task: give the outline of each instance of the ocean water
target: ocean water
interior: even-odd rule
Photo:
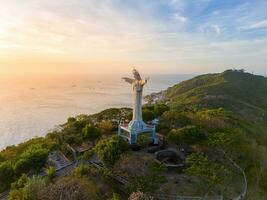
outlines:
[[[48,132],[52,130],[58,125],[64,123],[68,117],[83,114],[90,114],[95,113],[107,108],[114,107],[127,107],[131,106],[132,100],[131,91],[132,93],[131,85],[125,82],[121,79],[121,75],[70,75],[59,76],[17,77],[1,77],[0,82],[0,150],[9,145],[17,144],[31,138],[38,136],[43,136]],[[193,77],[193,75],[149,75],[145,77],[150,77],[149,81],[144,88],[144,95],[163,90],[170,86],[187,79]]]

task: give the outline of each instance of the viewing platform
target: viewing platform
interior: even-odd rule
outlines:
[[[134,144],[137,143],[138,139],[138,137],[142,135],[146,135],[154,144],[158,144],[158,140],[156,134],[156,130],[154,125],[149,125],[142,121],[135,121],[133,120],[129,122],[123,120],[121,121],[120,122],[118,128],[118,135],[122,137],[127,140],[130,144]]]

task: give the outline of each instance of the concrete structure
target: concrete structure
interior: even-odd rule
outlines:
[[[129,78],[123,77],[124,80],[132,85],[133,93],[133,115],[132,120],[128,123],[123,122],[125,121],[121,121],[119,122],[118,131],[118,135],[125,138],[130,144],[134,144],[137,142],[138,136],[145,134],[149,137],[154,144],[158,144],[158,140],[155,133],[155,126],[153,125],[148,125],[142,121],[142,100],[143,86],[147,83],[148,79],[143,80],[140,75],[136,69],[133,69],[133,74],[134,78]]]

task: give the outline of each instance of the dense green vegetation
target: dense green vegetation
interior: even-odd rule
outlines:
[[[124,177],[129,181],[126,185],[127,191],[128,189],[129,194],[133,192],[139,191],[147,193],[152,193],[158,189],[161,183],[165,182],[165,178],[163,174],[166,170],[166,168],[162,165],[156,162],[150,156],[146,155],[124,154],[124,155],[120,157],[120,158],[113,167],[112,171],[113,171],[114,174],[117,174]]]
[[[191,145],[196,143],[200,143],[206,139],[206,135],[203,132],[203,131],[198,128],[194,126],[185,126],[185,127],[178,129],[173,129],[169,132],[168,137],[169,140],[174,143],[183,145]]]
[[[267,83],[266,78],[262,76],[258,76],[243,72],[242,70],[228,70],[222,73],[202,75],[176,85],[170,88],[166,92],[166,98],[170,100],[170,107],[178,109],[188,109],[195,110],[211,108],[218,108],[222,107],[228,110],[235,112],[252,121],[261,122],[266,119],[267,101],[266,103],[267,95]]]
[[[45,166],[47,159],[49,151],[55,148],[55,142],[49,139],[40,138],[36,138],[23,143],[16,146],[11,146],[2,151],[1,155],[3,159],[0,163],[0,191],[7,189],[13,181],[17,179],[21,174],[25,173],[34,172],[34,173],[39,171]]]
[[[95,150],[98,156],[105,165],[110,166],[111,166],[119,159],[120,155],[124,153],[129,149],[128,144],[128,143],[118,136],[114,136],[110,139],[104,139],[102,140],[96,145]]]
[[[76,199],[87,200],[96,199],[101,199],[101,195],[99,193],[98,189],[93,181],[84,178],[80,178],[75,176],[72,176],[60,179],[54,182],[52,182],[44,178],[38,177],[36,176],[30,179],[26,176],[22,176],[19,180],[12,185],[12,189],[9,195],[9,200],[45,200],[64,199],[69,200]]]
[[[128,199],[151,199],[151,195],[158,191],[162,194],[182,194],[187,190],[188,194],[204,196],[211,194],[223,195],[225,199],[230,199],[241,193],[244,187],[242,176],[234,163],[238,164],[245,171],[248,182],[248,192],[247,199],[256,200],[267,199],[267,112],[267,78],[246,73],[241,70],[228,70],[222,73],[202,75],[176,85],[159,94],[160,98],[154,102],[155,94],[147,98],[151,102],[143,106],[143,120],[149,123],[155,118],[160,119],[156,131],[162,134],[172,148],[183,151],[186,155],[186,169],[168,171],[165,166],[156,162],[149,153],[131,151],[127,143],[117,136],[113,136],[117,130],[118,120],[123,119],[131,119],[132,111],[127,108],[112,108],[93,115],[83,115],[69,118],[60,130],[49,133],[45,138],[36,138],[15,146],[11,146],[0,152],[0,192],[12,187],[9,199],[52,199],[58,199],[63,195],[65,199]],[[47,159],[50,152],[56,150],[63,152],[70,160],[74,160],[73,153],[69,147],[79,147],[85,144],[89,145],[91,149],[78,158],[80,163],[69,177],[57,178],[54,168],[48,166]],[[103,165],[103,169],[97,169],[84,163],[94,156],[98,157]],[[113,176],[125,177],[126,182],[122,193]],[[144,148],[149,147],[149,139],[144,135],[138,138],[138,145]],[[48,176],[43,178],[36,176],[28,178],[32,174],[37,175],[41,170],[48,171]],[[171,185],[169,177],[176,177],[178,175],[178,183]],[[190,181],[184,181],[186,176]],[[72,191],[78,191],[78,195]]]
[[[20,176],[24,173],[31,175],[32,174],[37,174],[41,171],[48,171],[43,168],[47,167],[48,153],[54,150],[61,150],[70,160],[74,160],[73,154],[69,146],[70,145],[74,147],[84,144],[93,144],[100,139],[102,135],[109,135],[116,125],[112,123],[110,118],[105,121],[97,121],[97,118],[101,116],[99,113],[97,116],[91,116],[81,115],[76,118],[70,117],[65,125],[63,125],[61,130],[48,133],[45,138],[35,138],[15,146],[10,146],[0,152],[0,192],[1,192],[9,188],[11,183],[19,179]],[[111,117],[111,116],[109,112],[116,113],[123,112],[119,109],[111,109],[101,114]],[[53,170],[48,168],[49,178],[53,179],[54,174]],[[128,111],[130,109],[124,109]]]
[[[178,144],[186,144],[188,148],[187,150],[194,153],[189,156],[187,161],[189,165],[188,173],[193,174],[206,180],[210,177],[214,178],[213,182],[218,177],[217,173],[225,171],[220,168],[222,167],[226,169],[230,167],[230,162],[227,158],[232,160],[239,164],[245,171],[248,181],[248,199],[267,199],[266,180],[266,172],[267,166],[265,161],[267,157],[267,116],[267,78],[246,73],[242,70],[228,70],[222,73],[202,75],[176,85],[159,94],[159,96],[164,95],[159,102],[169,104],[170,110],[163,113],[159,127],[159,131],[169,137],[169,141]],[[153,103],[153,96],[147,97]]]

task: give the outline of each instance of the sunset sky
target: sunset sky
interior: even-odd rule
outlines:
[[[221,71],[228,68],[244,68],[248,71],[267,75],[267,0],[129,0],[0,0],[0,73],[113,73],[126,72],[134,66],[146,73],[201,73]]]

